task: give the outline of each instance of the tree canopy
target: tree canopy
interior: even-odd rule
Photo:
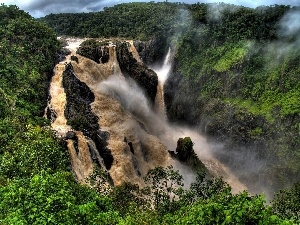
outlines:
[[[296,44],[297,34],[283,36],[278,33],[281,19],[300,9],[277,5],[253,9],[224,4],[188,4],[160,2],[122,4],[93,13],[49,15],[37,21],[16,6],[0,5],[0,190],[0,224],[188,224],[299,224],[299,183],[276,194],[273,203],[266,206],[263,194],[252,196],[247,192],[232,195],[231,188],[222,179],[209,177],[199,171],[195,182],[188,188],[183,187],[182,176],[171,167],[165,168],[160,167],[150,170],[145,180],[149,184],[144,190],[133,184],[124,184],[120,186],[107,188],[96,182],[94,188],[78,184],[72,173],[66,146],[55,137],[43,115],[47,99],[47,90],[59,45],[56,34],[96,37],[122,37],[139,39],[166,38],[177,48],[172,76],[177,92],[169,102],[168,111],[170,119],[187,123],[207,116],[209,123],[205,123],[205,134],[235,141],[227,143],[229,148],[253,143],[260,144],[267,139],[264,149],[254,149],[254,154],[267,158],[271,157],[275,163],[268,165],[268,174],[276,177],[276,182],[297,181],[299,172],[299,123],[299,48]],[[181,140],[182,144],[181,157],[188,159],[185,153],[192,153],[193,142],[189,137]],[[100,172],[90,179],[99,181]],[[211,15],[212,11],[221,13]]]

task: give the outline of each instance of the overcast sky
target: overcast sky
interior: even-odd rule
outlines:
[[[109,7],[118,4],[128,2],[150,2],[143,0],[0,0],[0,3],[3,3],[7,5],[11,4],[16,5],[21,9],[27,12],[34,17],[41,17],[51,13],[74,12],[86,12],[99,11],[103,9],[103,7]],[[242,5],[254,8],[261,5],[270,5],[279,4],[295,6],[300,6],[300,0],[222,0],[183,0],[179,1],[173,0],[169,0],[169,2],[180,2],[191,3],[200,2],[207,3],[218,2],[222,2],[229,3],[237,5]],[[158,2],[157,0],[154,2]]]

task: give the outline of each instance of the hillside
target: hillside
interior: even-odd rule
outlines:
[[[221,3],[217,4],[178,4],[163,2],[165,3],[143,3],[121,4],[111,8],[105,8],[102,12],[83,14],[51,14],[41,19],[56,31],[60,35],[70,35],[92,37],[109,37],[114,36],[147,40],[157,40],[151,45],[160,50],[149,63],[160,62],[169,45],[176,49],[175,61],[171,77],[165,86],[165,97],[169,120],[183,124],[189,124],[210,137],[215,141],[224,143],[227,151],[217,155],[231,166],[246,173],[253,165],[245,163],[249,159],[239,159],[237,163],[229,156],[234,155],[251,155],[251,161],[258,164],[260,170],[254,172],[253,177],[250,182],[255,186],[262,182],[274,191],[287,186],[299,180],[299,172],[300,168],[297,163],[299,159],[299,103],[300,98],[299,85],[299,28],[296,23],[300,8],[280,5],[264,6],[254,9]],[[259,173],[261,178],[256,179]],[[122,21],[127,21],[125,26]],[[145,52],[140,52],[141,57]]]
[[[293,19],[295,15],[299,15],[299,9],[280,6],[253,9],[239,8],[233,10],[228,5],[219,6],[224,11],[217,20],[211,19],[206,29],[195,26],[187,32],[178,45],[175,67],[165,91],[169,118],[174,121],[196,125],[198,129],[219,142],[224,143],[226,151],[219,154],[230,165],[241,171],[241,178],[254,166],[261,168],[253,173],[253,179],[249,182],[277,189],[295,182],[299,180],[299,169],[297,161],[299,160],[299,103],[300,98],[299,85],[299,28],[293,28]],[[242,158],[239,162],[235,162],[237,158]]]
[[[194,4],[156,3],[152,2],[123,4],[95,13],[49,15],[37,21],[16,7],[0,5],[0,50],[1,54],[0,75],[0,210],[0,224],[189,224],[294,224],[299,222],[300,201],[299,196],[299,175],[300,167],[299,124],[300,76],[299,25],[290,26],[299,13],[300,8],[278,5],[253,9],[224,4]],[[260,186],[266,187],[271,193],[285,187],[290,188],[277,193],[271,205],[266,207],[264,195],[251,195],[246,191],[233,195],[230,187],[222,179],[204,175],[206,171],[198,171],[196,179],[189,188],[183,188],[183,178],[173,167],[163,168],[160,162],[151,162],[156,157],[165,160],[161,153],[149,154],[158,146],[152,130],[161,132],[162,120],[135,124],[142,129],[129,134],[130,138],[136,135],[145,139],[131,142],[118,133],[120,129],[127,126],[126,118],[132,121],[142,115],[141,111],[135,111],[122,102],[124,95],[111,91],[114,83],[122,81],[108,77],[117,72],[130,77],[134,80],[141,79],[138,88],[131,83],[131,92],[142,89],[149,95],[153,105],[152,85],[133,73],[148,74],[155,84],[157,79],[149,67],[161,65],[169,47],[175,52],[174,59],[169,77],[164,86],[164,97],[169,121],[182,125],[188,125],[207,136],[210,142],[222,145],[222,151],[214,151],[215,157],[229,166],[253,190],[261,190]],[[51,95],[50,83],[53,79],[53,68],[64,51],[60,51],[61,44],[57,40],[56,35],[105,38],[113,43],[108,51],[107,41],[99,42],[87,41],[80,54],[67,57],[67,61],[57,65],[66,93],[66,105],[64,114],[69,124],[75,131],[60,139],[50,128],[59,114],[45,107],[54,104],[55,96]],[[97,156],[90,154],[91,161],[87,170],[74,166],[74,159],[69,147],[72,142],[73,154],[79,155],[81,143],[90,144],[95,141]],[[130,167],[147,186],[145,188],[128,182],[112,185],[111,171],[119,172]],[[193,140],[188,138],[178,140],[177,151],[181,151],[180,146],[192,155]],[[125,157],[116,156],[111,146],[106,143],[115,139],[116,148],[126,146]],[[141,151],[148,152],[140,162],[136,150],[136,142],[141,142]],[[128,155],[135,159],[132,165],[118,168],[116,164],[129,159]],[[92,83],[105,81],[106,89],[98,93]],[[135,47],[145,64],[133,58],[133,54],[127,51]],[[144,171],[136,170],[150,162],[158,167]],[[94,172],[85,180],[80,180],[79,174],[90,170]],[[123,116],[109,116],[110,108],[117,108]],[[101,129],[111,121],[116,124],[107,133]],[[121,42],[126,38],[132,38],[137,41]],[[184,152],[178,157],[187,158]],[[116,175],[113,179],[115,183],[119,179]],[[48,119],[43,118],[46,110]]]

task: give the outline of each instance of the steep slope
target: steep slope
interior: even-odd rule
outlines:
[[[174,159],[169,155],[168,151],[175,151],[178,138],[191,137],[194,143],[195,152],[202,161],[196,167],[204,169],[205,165],[212,176],[221,176],[232,185],[234,192],[238,192],[247,189],[232,173],[229,169],[211,155],[212,148],[203,137],[193,130],[172,125],[167,122],[164,108],[163,89],[164,83],[171,68],[171,48],[167,56],[163,68],[155,70],[160,77],[154,79],[161,82],[155,87],[139,85],[139,79],[144,79],[144,83],[157,74],[148,68],[141,62],[132,41],[115,46],[111,44],[107,47],[109,51],[108,61],[103,63],[86,54],[87,58],[73,52],[73,55],[67,57],[66,61],[59,64],[55,68],[64,67],[64,73],[57,69],[51,85],[51,101],[49,106],[55,114],[52,121],[52,127],[57,130],[58,134],[66,139],[71,157],[73,168],[78,180],[85,183],[94,170],[96,165],[108,174],[115,186],[128,182],[144,186],[143,179],[150,169],[160,166],[174,165],[175,169],[179,169],[184,177],[186,185],[190,184],[195,178],[195,173],[186,165]],[[147,97],[147,90],[157,93],[155,108],[153,100]],[[119,65],[119,61],[126,69],[127,76],[122,75]],[[127,73],[134,73],[133,80]],[[127,59],[135,62],[135,64],[130,64]],[[150,73],[150,78],[144,75]],[[84,51],[81,46],[79,52]],[[95,51],[89,51],[91,55]],[[133,55],[138,58],[133,59]],[[70,62],[71,57],[74,61]],[[125,56],[121,57],[123,52]],[[118,47],[122,49],[118,51]]]
[[[102,159],[106,166],[102,169],[109,170],[109,173],[115,185],[119,185],[125,182],[130,182],[143,185],[143,178],[150,169],[160,165],[165,165],[167,156],[167,151],[164,145],[154,136],[147,133],[142,123],[138,120],[130,113],[125,110],[117,99],[109,93],[102,90],[103,89],[99,84],[103,81],[112,82],[108,79],[112,79],[113,85],[124,85],[128,85],[125,77],[121,74],[116,57],[116,53],[115,46],[111,45],[109,48],[109,60],[105,63],[97,63],[80,55],[76,55],[78,63],[72,60],[72,64],[66,64],[70,59],[70,55],[66,62],[62,62],[60,65],[66,68],[63,79],[66,79],[66,75],[70,73],[75,77],[70,79],[80,79],[74,83],[67,85],[73,88],[73,92],[68,91],[64,85],[68,101],[73,101],[65,103],[73,106],[73,117],[70,117],[71,114],[65,111],[69,109],[64,104],[60,104],[61,109],[55,109],[55,102],[57,97],[59,102],[65,98],[51,92],[52,110],[56,112],[56,117],[52,124],[54,129],[58,129],[61,135],[67,138],[68,146],[72,161],[74,171],[78,179],[82,182],[89,176],[93,168],[93,160],[101,166]],[[82,101],[86,106],[80,106],[75,96],[68,99],[68,96],[76,94],[76,90],[80,89],[78,85],[76,89],[76,83],[82,86],[86,84],[91,93],[94,97],[90,100],[86,99]],[[97,145],[97,136],[101,136],[101,134],[106,134],[104,138],[108,145],[105,147],[111,154],[112,159],[110,166],[107,165],[105,156],[101,152],[101,146]],[[56,125],[61,120],[59,115],[63,113],[68,119],[67,123],[72,125],[72,129],[68,125],[63,129]],[[57,79],[56,75],[62,77],[62,73],[57,73],[53,78],[52,86],[62,86],[58,83],[54,83]],[[86,108],[90,104],[91,112],[95,117],[88,116],[89,112],[80,110],[80,108]],[[77,91],[77,98],[83,98],[88,89],[81,94]],[[64,120],[60,123],[66,125],[66,121]],[[95,118],[98,124],[93,125]],[[89,129],[90,124],[93,128]],[[130,97],[135,98],[132,94]],[[95,136],[92,132],[96,132]],[[71,130],[74,130],[72,135]]]
[[[182,124],[189,124],[207,135],[213,141],[224,143],[224,148],[220,151],[216,151],[215,155],[233,170],[238,172],[239,178],[251,186],[251,190],[270,191],[272,196],[273,191],[288,186],[298,181],[300,168],[298,163],[300,146],[299,137],[300,108],[298,102],[300,101],[299,82],[299,28],[294,22],[294,18],[299,18],[299,8],[290,9],[284,6],[276,6],[269,8],[260,8],[264,10],[258,14],[259,10],[252,10],[241,7],[231,12],[219,5],[219,9],[225,11],[219,14],[219,19],[209,17],[209,24],[202,27],[195,27],[185,34],[178,48],[172,73],[166,85],[165,96],[169,120]],[[263,19],[263,24],[254,27],[248,22],[256,20],[256,14]],[[240,24],[232,20],[235,16],[240,19]],[[264,32],[257,32],[261,27],[265,27]],[[272,19],[267,20],[267,15],[273,15]]]

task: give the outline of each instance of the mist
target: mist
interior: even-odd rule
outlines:
[[[300,12],[299,8],[298,10],[291,9],[284,15],[280,22],[278,33],[280,37],[285,37],[292,36],[297,38],[299,42],[300,36]]]
[[[139,124],[146,132],[159,138],[169,151],[176,151],[178,138],[190,137],[194,144],[193,148],[198,157],[205,165],[212,176],[221,177],[232,186],[233,192],[237,193],[247,189],[245,185],[241,183],[231,170],[214,157],[214,152],[220,148],[221,144],[211,144],[207,142],[206,138],[201,135],[195,130],[188,127],[175,125],[168,122],[165,114],[164,103],[163,101],[156,101],[156,107],[152,107],[141,88],[130,78],[126,78],[121,75],[113,75],[99,84],[96,89],[101,93],[109,96],[117,100],[125,110],[135,117]],[[184,179],[184,186],[189,187],[191,183],[195,181],[196,174],[186,165],[169,157],[169,163],[173,166],[175,170],[179,170]],[[159,86],[163,86],[165,81],[168,77],[171,67],[172,58],[174,54],[170,48],[161,68],[156,68],[155,71],[157,73],[159,81]],[[131,123],[129,129],[135,130],[138,137],[142,139],[142,134],[139,130],[136,123]],[[163,93],[158,93],[164,89],[158,89],[157,97]],[[158,108],[162,109],[162,112],[157,111]],[[161,107],[157,107],[157,104],[161,104]]]
[[[222,142],[214,142],[219,137],[211,137],[208,141],[210,150],[208,152],[214,159],[218,159],[228,167],[232,172],[247,188],[251,194],[265,194],[267,201],[271,200],[278,189],[276,182],[276,177],[270,177],[272,166],[279,162],[274,161],[275,156],[271,152],[265,153],[266,144],[268,140],[260,140],[256,143],[237,143],[232,146],[226,146],[227,140],[222,140]],[[263,55],[267,59],[261,69],[267,73],[271,69],[282,65],[287,58],[286,54],[289,53],[299,51],[300,43],[300,13],[299,9],[292,8],[279,20],[276,38],[271,41],[266,41],[258,52]],[[207,19],[217,21],[221,20],[224,12],[235,12],[239,6],[220,4],[210,4]],[[197,98],[195,94],[188,90],[180,93],[187,96],[176,96],[176,98],[182,98],[182,107],[194,104]],[[191,115],[196,121],[187,121],[195,124],[194,128],[197,128],[196,133],[206,132],[204,128],[206,123],[211,118],[194,118],[193,113],[189,114],[186,118]],[[243,48],[248,50],[245,62],[250,57],[253,52],[257,53],[257,47],[261,44],[254,39],[246,40],[247,46]],[[289,180],[279,188],[285,188],[290,186]],[[193,38],[201,43],[201,38],[194,36]],[[201,25],[198,32],[193,33],[201,35]],[[203,109],[190,107],[195,111]],[[182,111],[187,113],[188,109]],[[169,92],[172,93],[177,91],[175,90]],[[235,76],[239,76],[238,72]],[[189,98],[193,99],[190,102]],[[277,133],[281,132],[278,129]],[[287,176],[286,180],[290,179]],[[188,86],[182,85],[186,88]]]

